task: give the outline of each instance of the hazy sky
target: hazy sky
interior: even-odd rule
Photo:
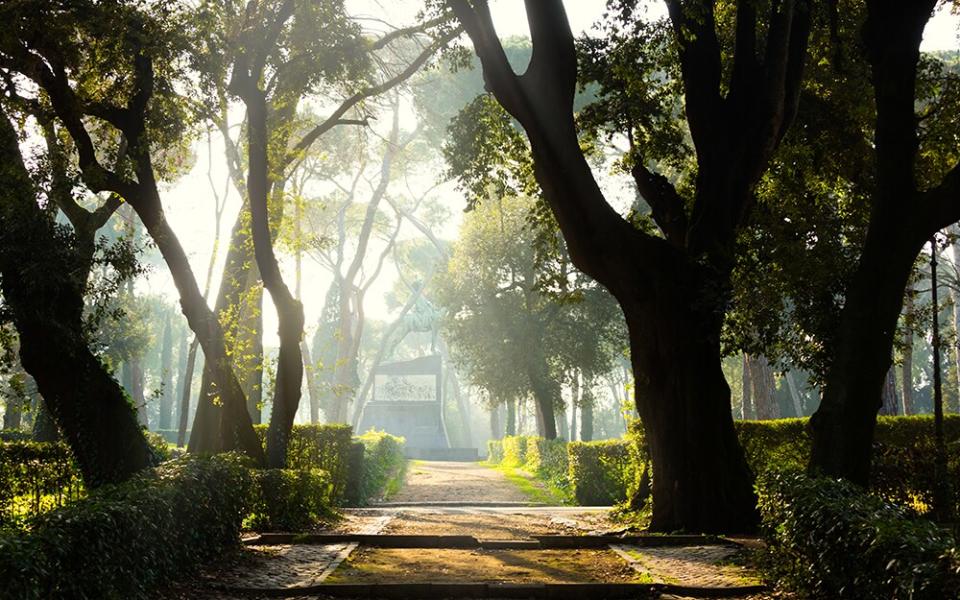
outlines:
[[[164,202],[171,222],[187,251],[201,287],[211,252],[213,220],[213,200],[206,174],[210,164],[207,158],[207,147],[204,143],[197,151],[197,162],[193,171],[164,193]],[[352,14],[365,14],[397,24],[411,23],[421,5],[419,1],[348,0]],[[329,283],[329,275],[306,259],[304,293],[307,333],[311,335],[322,306],[323,296]],[[928,50],[958,49],[958,17],[941,9],[927,26],[922,48]],[[496,27],[501,37],[529,35],[522,0],[494,0],[491,4]],[[568,0],[565,4],[572,27],[577,34],[589,29],[601,16],[606,0]],[[388,318],[383,293],[390,288],[394,273],[386,268],[380,284],[371,289],[367,296],[366,312],[369,317]],[[221,227],[223,242],[213,284],[214,294],[222,262],[224,245],[239,208],[238,195],[232,191]],[[159,265],[141,285],[143,289],[167,294],[174,300],[174,290],[165,267]],[[226,173],[222,158],[223,152],[222,142],[215,139],[212,146],[212,176],[221,191]],[[443,195],[454,217],[445,234],[454,235],[464,203],[464,199],[447,187]],[[273,347],[276,343],[276,316],[268,298],[264,308],[266,344]],[[662,4],[656,3],[652,10],[662,10]],[[288,274],[288,283],[292,286],[292,274]],[[376,27],[376,22],[370,21],[370,27]]]

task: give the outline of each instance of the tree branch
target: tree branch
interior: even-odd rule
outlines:
[[[688,221],[683,200],[668,179],[661,174],[650,171],[638,160],[631,169],[631,173],[640,193],[651,207],[652,217],[663,233],[668,242],[680,249],[685,246]]]

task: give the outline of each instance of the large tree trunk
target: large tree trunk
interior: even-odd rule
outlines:
[[[560,384],[550,376],[549,368],[544,357],[538,352],[534,351],[532,356],[533,362],[528,367],[528,373],[533,393],[536,411],[538,434],[547,439],[556,439],[557,435],[555,408],[562,401]]]
[[[245,202],[240,211],[233,227],[214,310],[218,322],[225,322],[226,333],[231,337],[235,337],[241,324],[230,318],[240,307],[248,291],[249,273],[254,261],[252,243],[250,236],[249,205]],[[197,406],[188,446],[189,451],[195,453],[215,453],[225,450],[225,435],[239,428],[238,421],[251,421],[245,397],[242,398],[245,419],[236,411],[225,411],[223,403],[216,400],[219,396],[214,376],[216,364],[204,351],[204,363]],[[244,395],[238,383],[239,395]]]
[[[630,336],[632,361],[634,365],[637,408],[644,426],[653,466],[653,509],[651,531],[740,532],[753,530],[757,524],[756,504],[751,475],[734,430],[730,406],[730,391],[720,367],[719,322],[711,319],[703,326],[704,316],[683,309],[696,301],[689,292],[683,292],[671,302],[662,301],[651,307],[643,307],[625,312]]]
[[[290,434],[300,401],[304,366],[299,344],[303,338],[304,316],[302,304],[293,296],[283,280],[273,247],[268,202],[269,186],[267,108],[265,94],[255,81],[248,79],[241,83],[240,91],[247,107],[249,172],[247,179],[255,257],[264,286],[270,293],[278,314],[280,346],[270,424],[267,435],[267,464],[272,468],[286,467],[286,457]],[[282,195],[278,195],[275,201],[282,201]]]
[[[849,283],[834,344],[821,405],[810,421],[813,437],[810,470],[868,485],[873,437],[884,382],[891,364],[892,345],[907,286],[915,259],[932,233],[956,219],[956,190],[951,189],[957,173],[952,172],[939,187],[919,196],[914,177],[914,163],[919,148],[915,110],[916,75],[922,32],[936,1],[897,3],[870,0],[863,39],[871,65],[877,110],[875,142],[876,154],[876,180],[868,229],[856,271]]]
[[[56,233],[53,221],[40,209],[35,190],[20,155],[18,137],[6,116],[0,111],[0,161],[3,184],[0,189],[0,289],[19,335],[21,365],[36,381],[38,389],[71,448],[85,482],[90,487],[123,481],[150,464],[151,454],[133,411],[121,387],[87,346],[83,320],[84,297],[88,268],[72,249],[63,247],[63,237]]]
[[[517,400],[511,399],[506,401],[506,411],[505,434],[507,436],[513,436],[517,435]]]

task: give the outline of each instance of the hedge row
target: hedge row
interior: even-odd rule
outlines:
[[[607,505],[623,502],[635,484],[639,455],[635,440],[631,438],[591,442],[575,442],[567,443],[562,440],[548,440],[532,436],[508,436],[498,440],[489,440],[488,445],[488,462],[525,470],[571,496],[576,503],[582,505]]]
[[[404,448],[405,442],[404,438],[391,435],[382,431],[371,430],[357,437],[351,456],[350,480],[348,499],[349,503],[355,506],[362,506],[393,491],[390,486],[397,486],[402,480],[406,464]]]
[[[0,528],[22,528],[28,519],[45,511],[62,505],[81,496],[83,487],[69,447],[61,443],[41,443],[26,441],[0,443]]]
[[[251,485],[249,471],[236,456],[226,455],[213,458],[184,457],[148,471],[126,483],[97,489],[87,497],[40,516],[33,523],[29,534],[18,532],[0,534],[0,578],[6,590],[15,590],[18,598],[143,598],[157,586],[191,571],[198,565],[219,555],[227,548],[237,545]]]
[[[932,416],[910,416],[906,417],[879,417],[875,435],[872,475],[872,489],[891,501],[910,506],[920,513],[928,511],[931,505],[935,478],[933,424]],[[634,421],[623,439],[595,442],[575,442],[566,444],[567,476],[564,484],[579,504],[611,504],[630,498],[648,461],[643,431],[639,421]],[[765,421],[736,421],[735,426],[749,465],[755,474],[760,475],[771,469],[805,469],[811,450],[806,418]],[[523,436],[510,436],[488,442],[488,461],[525,469],[544,477],[540,464],[538,438]],[[947,415],[944,422],[945,435],[948,446],[948,480],[960,482],[960,415]],[[960,514],[960,485],[953,485],[951,492],[956,514]],[[553,461],[563,463],[562,441],[556,443]],[[556,468],[551,466],[545,478],[555,477]]]
[[[331,478],[326,472],[318,469],[258,469],[251,471],[252,482],[244,528],[261,532],[274,531],[304,531],[334,516]]]
[[[321,470],[327,473],[332,487],[330,497],[333,504],[338,505],[342,504],[346,497],[350,470],[349,459],[352,440],[352,429],[350,425],[342,424],[303,424],[293,426],[288,446],[287,459],[287,468],[298,470]],[[255,429],[265,447],[266,441],[267,425],[256,425]]]
[[[810,598],[829,598],[867,600],[930,600],[960,597],[960,554],[951,535],[927,519],[920,518],[906,509],[844,481],[823,478],[811,479],[799,471],[768,470],[758,480],[759,505],[768,546],[766,564],[769,574],[784,586]]]

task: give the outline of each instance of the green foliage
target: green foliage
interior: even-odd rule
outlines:
[[[187,457],[172,461],[138,476],[126,483],[99,488],[86,498],[41,516],[35,521],[29,534],[0,534],[0,577],[6,590],[15,592],[19,598],[91,598],[116,599],[145,598],[153,588],[192,571],[201,563],[221,555],[223,551],[238,544],[240,527],[249,493],[250,477],[239,456],[222,455],[213,458]]]
[[[487,461],[492,464],[498,464],[502,463],[504,459],[503,448],[503,444],[502,440],[496,439],[490,439],[487,443],[488,454]]]
[[[769,573],[786,586],[809,598],[904,599],[925,599],[956,598],[960,593],[960,554],[952,537],[930,521],[918,518],[899,507],[846,482],[821,478],[811,479],[797,471],[769,471],[758,483],[759,506],[769,547],[768,562]]]
[[[563,440],[559,439],[549,440],[538,437],[528,437],[527,441],[526,458],[524,468],[528,471],[558,487],[566,486],[568,474],[568,444]]]
[[[590,442],[572,442],[568,445],[570,482],[573,495],[578,505],[610,505],[625,501],[628,492],[639,471],[636,454],[632,449],[633,445],[630,441],[622,439]]]
[[[931,511],[935,481],[933,417],[927,416],[878,417],[874,438],[871,478],[871,489],[881,496],[900,505],[907,506],[922,514]],[[807,431],[807,419],[784,419],[767,421],[736,421],[735,425],[749,465],[758,476],[768,471],[787,468],[801,470],[806,468],[809,459],[810,441]],[[944,423],[945,436],[948,447],[948,481],[953,482],[960,476],[960,415],[946,415]],[[953,485],[949,492],[953,510],[960,508],[960,486]]]
[[[362,445],[363,449],[362,465],[359,476],[359,481],[356,487],[358,494],[355,504],[363,505],[382,496],[396,486],[394,482],[401,480],[405,472],[406,462],[404,450],[405,440],[401,437],[394,436],[382,431],[371,430],[355,438]]]
[[[69,447],[61,443],[41,443],[26,441],[0,442],[0,528],[24,528],[29,519],[53,508],[59,507],[81,496],[83,492],[83,484]]]
[[[248,517],[244,522],[244,526],[261,532],[268,531],[300,531],[309,529],[334,515],[331,506],[333,486],[327,473],[318,469],[260,469],[252,471],[252,486]]]
[[[345,424],[306,424],[293,426],[287,452],[287,468],[306,471],[318,469],[326,472],[332,487],[330,498],[333,505],[341,505],[346,495],[349,468],[348,459],[352,438],[352,428]],[[265,444],[267,425],[257,425],[255,428],[263,444]]]
[[[502,464],[511,467],[521,467],[526,463],[527,441],[527,436],[506,436],[501,440],[502,446]]]

